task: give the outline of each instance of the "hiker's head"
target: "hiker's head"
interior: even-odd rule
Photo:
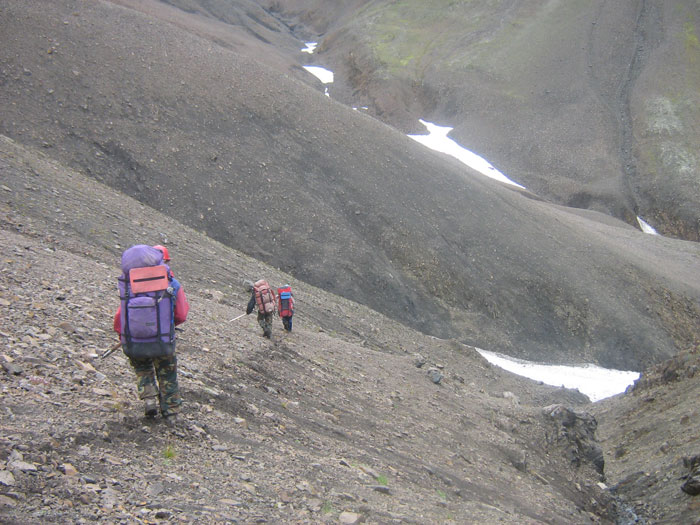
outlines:
[[[170,262],[169,252],[168,251],[166,247],[161,245],[155,245],[152,247],[160,251],[163,255],[163,262],[166,263]]]

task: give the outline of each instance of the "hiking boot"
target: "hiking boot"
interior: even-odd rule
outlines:
[[[154,418],[159,412],[157,399],[154,397],[145,398],[145,416],[149,418]]]

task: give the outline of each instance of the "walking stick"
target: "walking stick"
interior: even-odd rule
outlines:
[[[109,356],[110,355],[119,348],[121,347],[121,341],[119,341],[116,343],[110,348],[102,354],[100,356],[101,360]]]

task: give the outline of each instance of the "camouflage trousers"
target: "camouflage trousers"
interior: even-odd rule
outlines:
[[[268,338],[270,338],[272,329],[273,313],[268,313],[264,314],[258,311],[257,319],[259,324],[263,330],[263,335]]]
[[[161,414],[166,417],[179,412],[182,402],[179,392],[177,377],[177,360],[175,355],[161,357],[149,358],[129,358],[136,375],[138,396],[142,399],[153,397],[159,397]]]

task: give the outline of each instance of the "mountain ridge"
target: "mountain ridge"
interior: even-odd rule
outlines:
[[[399,130],[328,97],[292,54],[295,35],[315,36],[333,3],[292,0],[286,6],[317,6],[285,18],[255,2],[212,0],[132,1],[25,0],[4,2],[0,19],[0,263],[0,520],[15,523],[108,521],[126,523],[464,523],[695,523],[700,504],[680,487],[692,474],[683,464],[699,450],[698,243],[642,234],[632,226],[597,211],[564,207],[484,178],[454,160],[421,147]],[[113,345],[112,316],[118,304],[116,286],[121,250],[135,243],[166,244],[193,308],[178,341],[179,381],[184,400],[182,425],[174,428],[143,418],[130,367],[120,351],[103,360],[97,356]],[[538,384],[491,366],[473,346],[548,362],[597,363],[643,371],[626,393],[591,405],[579,392]],[[238,318],[250,298],[242,283],[259,277],[293,286],[298,303],[294,333],[285,334],[276,319],[271,342],[263,338],[253,317]],[[678,128],[663,100],[649,109],[672,154]],[[362,8],[381,5],[363,0],[343,4],[343,26]],[[370,82],[358,48],[356,80]],[[406,82],[406,91],[383,91],[387,103],[413,88]],[[667,7],[638,2],[624,5],[634,13],[643,3],[660,12]],[[481,136],[485,144],[498,133],[495,125]],[[692,26],[683,34],[693,57]],[[481,108],[485,113],[504,109],[493,101]],[[338,93],[347,87],[339,70]],[[562,97],[555,89],[538,97]]]
[[[549,2],[523,1],[486,4],[439,2],[428,5],[418,1],[390,2],[379,0],[353,4],[339,17],[321,0],[298,0],[283,3],[267,0],[265,6],[295,29],[301,24],[319,44],[315,59],[335,72],[334,95],[348,104],[367,107],[372,114],[406,132],[417,132],[418,118],[453,127],[452,138],[484,156],[506,174],[554,203],[603,211],[636,226],[636,216],[642,216],[665,235],[698,241],[698,136],[691,123],[697,119],[697,86],[700,82],[697,7],[692,1],[660,4],[643,0],[625,3],[595,2],[577,5],[563,1]]]

